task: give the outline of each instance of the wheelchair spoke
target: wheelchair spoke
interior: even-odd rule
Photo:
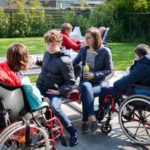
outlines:
[[[150,115],[149,113],[144,119],[148,118]]]
[[[135,112],[135,108],[133,109],[131,109],[128,105],[127,107],[131,112],[133,114],[140,120],[140,118]]]
[[[148,136],[150,139],[150,135],[149,132],[145,126],[145,124],[143,124],[143,125]]]
[[[141,124],[140,122],[139,124],[134,135],[135,138],[138,131]]]

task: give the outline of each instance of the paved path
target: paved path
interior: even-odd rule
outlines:
[[[81,131],[80,126],[81,128],[81,114],[78,112],[72,109],[66,105],[63,105],[62,108],[71,119],[72,120],[75,127],[77,128],[79,136],[79,143],[77,146],[73,147],[63,147],[59,142],[57,147],[58,149],[59,150],[150,150],[150,146],[143,146],[135,144],[132,143],[123,133],[118,122],[118,118],[117,114],[114,114],[113,116],[113,120],[111,121],[112,127],[112,131],[107,135],[103,134],[99,129],[96,134],[82,134]],[[69,111],[69,115],[68,113]]]

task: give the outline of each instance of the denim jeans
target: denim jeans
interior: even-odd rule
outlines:
[[[81,91],[81,96],[82,106],[83,112],[83,116],[82,120],[85,122],[86,121],[88,121],[88,117],[92,115],[95,115],[94,106],[94,97],[99,96],[100,90],[100,85],[98,84],[93,84],[87,81],[81,81],[80,85]]]
[[[57,96],[46,94],[46,90],[42,89],[39,88],[40,91],[42,95],[49,98],[52,109],[56,117],[58,117],[65,128],[67,129],[67,127],[72,126],[71,122],[64,112],[62,111],[61,106],[61,100],[62,100],[60,96]]]

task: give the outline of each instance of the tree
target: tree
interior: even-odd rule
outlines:
[[[43,6],[42,5],[39,1],[40,0],[33,0],[29,2],[29,7],[39,8]]]
[[[149,6],[148,4],[148,0],[136,0],[134,3],[134,7],[135,11],[139,11],[137,12],[141,11],[139,12],[147,11]]]
[[[82,7],[86,5],[87,0],[79,0],[79,2]]]

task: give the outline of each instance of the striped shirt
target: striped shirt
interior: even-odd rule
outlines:
[[[87,51],[86,57],[86,61],[85,61],[88,66],[89,66],[90,70],[94,70],[95,68],[95,58],[97,53],[95,52]]]

